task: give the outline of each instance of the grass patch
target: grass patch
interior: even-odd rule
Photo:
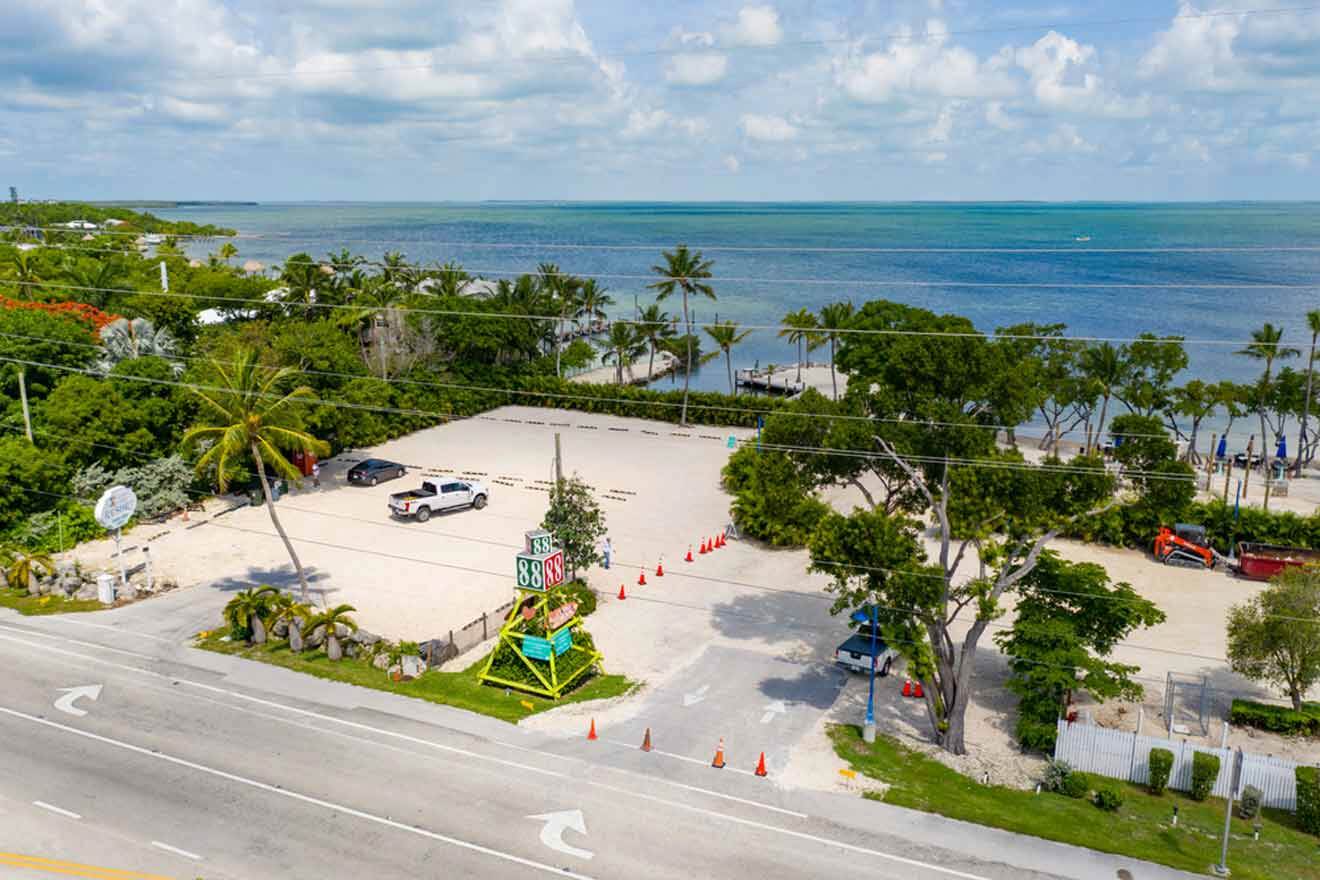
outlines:
[[[878,736],[873,746],[866,745],[857,726],[835,725],[829,731],[837,754],[858,772],[891,785],[886,794],[869,793],[865,796],[904,807],[1028,835],[1148,861],[1191,872],[1206,873],[1219,860],[1225,801],[1213,798],[1199,803],[1171,790],[1157,797],[1143,787],[1124,783],[1125,802],[1117,813],[1103,811],[1088,800],[1075,800],[1053,793],[1036,794],[1006,787],[981,785],[923,754],[904,747],[890,737]],[[1262,809],[1260,840],[1252,840],[1253,824],[1234,815],[1228,863],[1234,877],[1260,880],[1315,880],[1320,877],[1320,839],[1302,832],[1290,812]],[[1180,808],[1177,828],[1169,824],[1175,804]]]
[[[9,588],[0,588],[0,606],[13,609],[24,615],[32,616],[74,612],[98,611],[105,607],[97,599],[70,599],[59,595],[32,596],[25,590],[17,590]]]
[[[322,650],[291,653],[286,642],[273,640],[262,646],[249,646],[243,643],[222,641],[219,633],[196,640],[196,647],[268,663],[322,678],[400,694],[472,711],[512,723],[527,717],[562,705],[621,696],[633,690],[637,684],[620,675],[597,674],[558,700],[512,691],[506,695],[505,689],[482,684],[477,680],[484,657],[460,672],[429,671],[414,681],[394,683],[382,672],[361,659],[345,658],[339,661],[330,661]]]

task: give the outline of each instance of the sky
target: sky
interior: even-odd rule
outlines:
[[[1320,5],[1298,0],[1237,0],[1235,4],[1115,0],[1103,4],[970,0],[701,0],[56,0],[5,0],[0,5],[0,170],[30,198],[298,200],[1159,200],[1320,199]]]

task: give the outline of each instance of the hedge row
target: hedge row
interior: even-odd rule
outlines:
[[[1205,525],[1210,543],[1222,554],[1232,553],[1231,542],[1251,542],[1320,549],[1320,511],[1306,517],[1290,512],[1267,512],[1256,507],[1241,506],[1236,518],[1232,505],[1219,500],[1193,502],[1180,511],[1160,515],[1139,501],[1114,507],[1095,517],[1079,522],[1068,535],[1087,541],[1149,550],[1159,526],[1174,521]]]
[[[1229,722],[1240,727],[1250,727],[1286,735],[1301,736],[1320,736],[1320,703],[1303,703],[1302,711],[1295,711],[1290,707],[1265,704],[1246,700],[1233,699]]]
[[[1320,768],[1303,766],[1295,769],[1297,811],[1296,814],[1299,825],[1306,831],[1320,836]]]

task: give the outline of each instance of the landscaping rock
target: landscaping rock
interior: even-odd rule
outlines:
[[[390,659],[387,653],[379,653],[372,659],[372,666],[378,670],[387,671],[390,667]]]
[[[301,619],[296,619],[292,626],[286,626],[290,650],[295,653],[303,651],[305,646],[301,630],[302,624]]]
[[[270,633],[273,636],[279,638],[287,638],[289,631],[289,626],[288,621],[284,619],[280,619],[271,626]]]
[[[361,645],[366,646],[374,645],[381,640],[381,636],[365,630],[360,629],[350,636],[351,640]]]
[[[344,655],[350,658],[354,658],[358,657],[361,651],[361,646],[356,643],[348,640],[345,644],[343,649]]]
[[[316,628],[313,632],[304,638],[304,647],[307,649],[314,649],[319,647],[325,642],[325,627],[321,626]]]
[[[345,639],[352,633],[346,625],[337,623],[335,626],[335,634],[338,639]]]

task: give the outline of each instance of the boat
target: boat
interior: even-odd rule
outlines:
[[[1087,235],[1080,235],[1075,237],[1074,241],[1078,243],[1085,243],[1091,241],[1091,236]]]

